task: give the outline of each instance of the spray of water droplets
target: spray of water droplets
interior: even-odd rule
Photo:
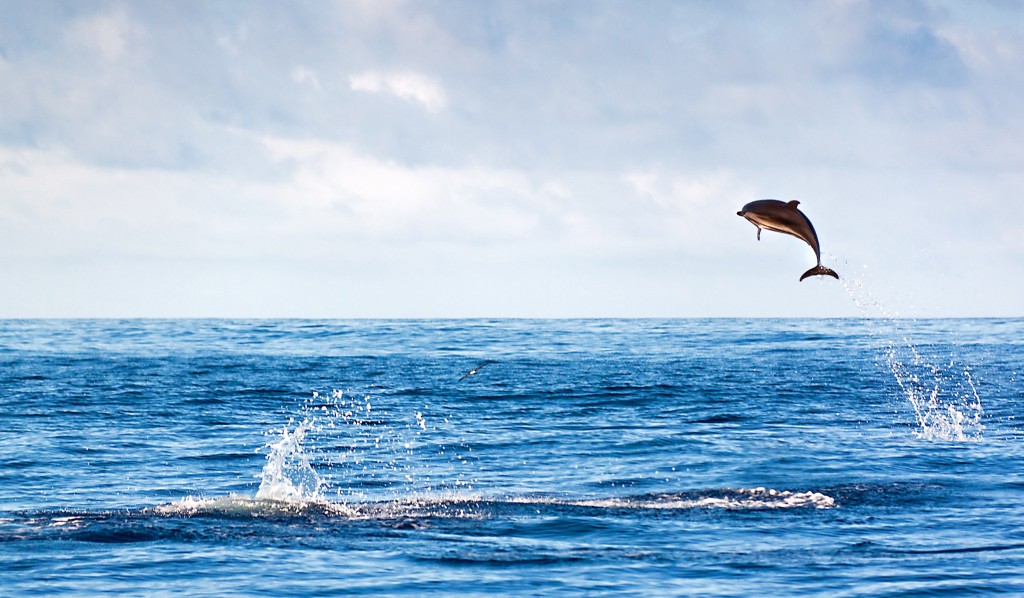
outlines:
[[[953,353],[947,356],[926,355],[904,330],[899,315],[885,307],[864,285],[865,272],[842,277],[841,283],[849,296],[863,316],[869,319],[873,332],[885,341],[884,356],[885,363],[895,380],[900,394],[909,403],[915,419],[917,436],[924,439],[961,441],[981,438],[984,427],[982,420],[984,413],[977,387],[969,365],[961,363]],[[847,265],[846,271],[855,271]]]
[[[290,503],[324,502],[322,492],[327,482],[316,472],[310,461],[310,455],[305,449],[306,438],[310,431],[317,429],[316,419],[308,418],[296,425],[292,419],[288,425],[295,425],[291,430],[287,425],[279,431],[277,439],[267,444],[267,461],[259,477],[261,481],[256,496],[258,500],[272,500]]]
[[[281,429],[268,432],[271,439],[266,445],[266,462],[259,476],[261,482],[256,498],[294,503],[318,503],[343,504],[443,496],[472,490],[475,480],[469,476],[467,455],[472,450],[462,446],[451,447],[436,441],[435,436],[443,435],[422,410],[393,414],[377,405],[368,396],[360,398],[350,397],[340,390],[333,390],[329,395],[314,391],[303,403],[300,416]]]

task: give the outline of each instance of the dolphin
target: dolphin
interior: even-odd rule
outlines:
[[[797,207],[800,203],[796,200],[787,202],[773,199],[764,199],[747,203],[737,214],[749,221],[757,227],[757,237],[759,241],[762,229],[779,232],[791,235],[805,241],[813,250],[817,259],[817,265],[808,270],[800,277],[800,281],[812,276],[831,276],[838,279],[838,273],[822,265],[818,238],[812,223]]]

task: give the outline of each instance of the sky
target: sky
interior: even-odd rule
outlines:
[[[676,317],[1023,316],[1024,298],[1024,4],[1011,1],[535,1],[207,1],[0,0],[0,317],[424,317]],[[757,230],[735,213],[750,200],[797,200],[818,231],[823,261],[843,277],[797,280],[815,262],[812,250],[796,238]]]

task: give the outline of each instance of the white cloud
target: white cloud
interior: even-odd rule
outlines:
[[[478,168],[415,167],[364,155],[348,144],[263,137],[260,141],[278,163],[292,167],[289,179],[274,192],[286,204],[289,215],[281,224],[296,230],[322,229],[335,231],[371,242],[396,246],[429,242],[468,249],[480,241],[517,243],[534,240],[541,224],[537,206],[544,196],[529,174],[509,170]]]
[[[292,80],[299,84],[307,84],[312,86],[317,91],[323,91],[316,73],[312,70],[303,66],[295,66],[291,72]]]
[[[719,172],[689,177],[659,169],[651,169],[634,171],[624,175],[624,179],[631,185],[638,196],[652,201],[657,205],[674,211],[703,206],[723,196],[728,192],[735,192],[732,176],[725,172]]]
[[[7,257],[49,256],[56,257],[100,255],[165,257],[200,256],[230,257],[257,251],[264,222],[275,215],[269,212],[266,191],[257,185],[211,174],[205,175],[176,171],[100,167],[81,162],[64,150],[22,150],[0,149],[0,193],[5,199],[0,205],[0,255]]]
[[[249,33],[248,28],[243,22],[237,26],[235,30],[218,36],[216,39],[217,45],[230,55],[234,56],[238,55],[242,47],[246,43]]]
[[[287,176],[255,181],[217,173],[100,167],[81,162],[63,150],[0,150],[0,257],[40,255],[53,256],[91,255],[232,258],[254,253],[288,258],[338,256],[360,247],[361,260],[429,244],[470,252],[479,242],[525,244],[536,242],[542,219],[536,208],[546,197],[525,173],[488,169],[418,168],[369,157],[344,144],[265,137],[256,143],[270,154],[269,167],[283,169]]]
[[[73,41],[99,52],[106,60],[113,61],[121,57],[125,52],[132,38],[141,35],[143,28],[131,21],[123,9],[112,13],[94,16],[82,19],[74,23],[70,31],[70,37]]]
[[[94,253],[130,256],[204,256],[232,259],[252,252],[285,258],[346,255],[357,248],[364,261],[382,254],[417,254],[439,258],[455,253],[488,255],[500,260],[556,255],[598,258],[702,246],[721,247],[723,240],[708,226],[734,213],[734,198],[744,193],[728,173],[686,175],[661,169],[627,173],[583,172],[556,176],[521,170],[478,167],[412,166],[370,156],[345,143],[273,137],[252,138],[235,130],[226,134],[246,138],[267,155],[267,167],[281,174],[267,179],[242,179],[229,174],[145,169],[117,169],[90,165],[61,150],[0,150],[0,223],[0,255],[73,255]]]
[[[371,93],[388,93],[407,101],[416,102],[430,112],[437,112],[447,107],[447,98],[444,90],[438,81],[425,75],[410,71],[387,73],[375,71],[368,71],[349,77],[349,83],[352,90]]]

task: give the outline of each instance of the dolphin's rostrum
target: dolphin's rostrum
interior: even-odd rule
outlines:
[[[762,229],[779,232],[791,235],[805,241],[813,250],[817,259],[817,265],[808,270],[800,277],[801,281],[811,276],[825,275],[840,278],[836,272],[822,265],[818,238],[812,223],[797,207],[800,202],[796,201],[785,202],[773,199],[764,199],[748,203],[737,214],[745,218],[758,228],[757,237],[759,241]]]

